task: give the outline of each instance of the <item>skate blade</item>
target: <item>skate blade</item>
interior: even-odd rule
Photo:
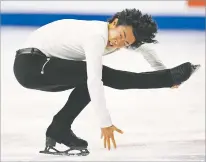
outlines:
[[[202,65],[197,64],[199,65],[192,65],[192,71],[191,75],[192,75],[196,72],[198,71],[201,66]]]
[[[66,151],[68,150],[64,151],[54,152],[49,151],[45,150],[47,151],[43,150],[45,151],[41,151],[38,153],[47,154],[53,155],[66,156],[87,156],[90,152],[86,149],[82,150],[76,150],[81,152],[79,153],[71,153],[68,151],[74,151],[72,150]]]

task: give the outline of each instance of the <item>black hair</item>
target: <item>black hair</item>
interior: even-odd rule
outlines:
[[[145,43],[157,43],[157,40],[154,40],[155,36],[157,32],[157,26],[156,22],[152,19],[151,15],[146,14],[142,14],[141,11],[140,11],[136,9],[126,9],[124,10],[116,13],[112,18],[107,21],[110,23],[112,23],[115,18],[118,18],[117,26],[120,25],[127,25],[132,26],[133,32],[134,35],[136,40],[135,41],[132,45],[131,43],[131,48],[133,48],[135,49]]]

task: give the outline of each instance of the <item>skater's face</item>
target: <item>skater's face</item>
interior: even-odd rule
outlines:
[[[118,19],[116,19],[111,23],[109,24],[108,31],[108,40],[107,47],[114,48],[120,48],[129,46],[135,42],[135,38],[133,33],[132,28],[131,26],[125,26],[121,25],[117,26]]]

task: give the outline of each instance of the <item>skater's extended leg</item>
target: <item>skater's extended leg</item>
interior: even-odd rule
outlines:
[[[160,71],[147,72],[141,73],[136,73],[119,70],[116,70],[106,67],[104,68],[103,69],[103,79],[104,85],[117,89],[139,89],[164,88],[171,87],[173,84],[173,82],[171,74],[169,69]]]
[[[139,73],[127,72],[128,71],[115,70],[108,67],[104,67],[103,70],[103,79],[104,85],[117,89],[143,89],[164,88],[169,88],[175,85],[178,85],[187,80],[191,76],[193,72],[199,68],[199,65],[192,65],[191,63],[187,62],[180,65],[170,69],[155,71]]]
[[[15,75],[17,79],[24,87],[29,88],[42,90],[49,91],[55,91],[55,88],[64,90],[76,87],[79,85],[86,84],[87,80],[86,63],[82,61],[62,60],[64,59],[51,58],[47,63],[46,57],[42,56],[34,55],[23,55],[17,57],[15,61],[14,68]],[[103,70],[102,79],[105,85],[117,89],[137,89],[160,88],[165,88],[170,87],[184,81],[189,78],[184,75],[191,76],[190,70],[192,67],[192,65],[188,63],[176,67],[172,69],[168,69],[159,71],[148,72],[142,73],[137,73],[118,70],[113,69],[103,65]],[[43,74],[41,74],[41,70],[45,70]],[[179,78],[175,80],[176,76]],[[42,68],[45,63],[47,64]]]

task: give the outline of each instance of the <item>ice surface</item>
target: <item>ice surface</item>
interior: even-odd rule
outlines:
[[[26,38],[35,28],[23,28],[3,27],[1,30],[1,161],[92,161],[141,161],[145,160],[164,161],[204,161],[205,155],[205,33],[201,32],[187,31],[188,32],[174,31],[166,32],[161,30],[157,37],[160,44],[149,46],[154,49],[165,64],[169,68],[188,61],[195,63],[201,64],[201,68],[186,82],[177,89],[136,90],[116,90],[109,88],[105,88],[108,107],[110,111],[114,125],[115,125],[124,131],[124,135],[116,134],[117,149],[109,151],[103,148],[103,142],[100,138],[100,130],[96,122],[95,115],[90,105],[86,107],[76,120],[72,127],[75,133],[89,142],[89,146],[90,154],[86,157],[64,157],[38,154],[39,150],[44,149],[45,137],[45,131],[52,118],[65,103],[71,91],[60,92],[56,93],[44,92],[26,89],[20,86],[13,75],[13,62],[15,55],[15,51],[19,48]],[[115,54],[104,57],[104,64],[114,68],[128,70],[136,72],[148,71],[152,70],[147,63],[139,53],[129,52],[125,50],[121,50]]]

